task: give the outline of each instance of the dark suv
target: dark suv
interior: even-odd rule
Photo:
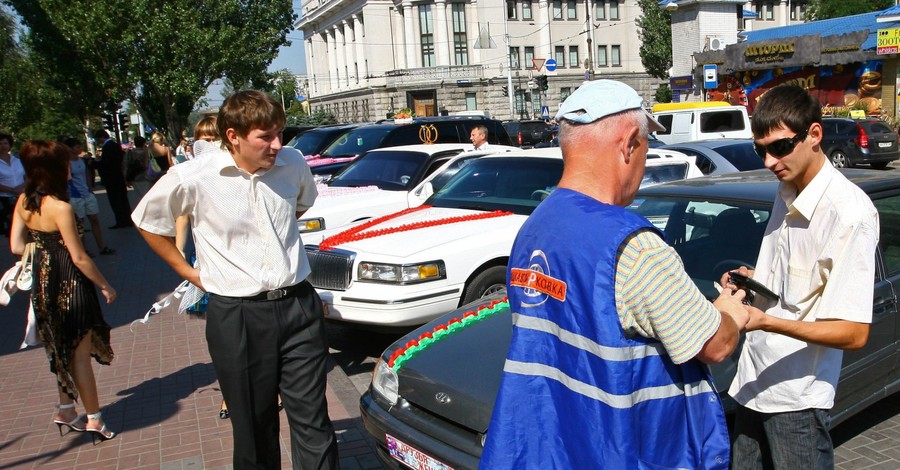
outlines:
[[[898,147],[898,134],[885,122],[876,118],[857,119],[843,118],[823,118],[824,135],[822,142],[822,149],[833,165],[838,168],[851,167],[861,164],[869,164],[875,168],[883,169],[891,162],[900,158],[900,147]]]
[[[513,144],[523,148],[530,148],[541,142],[550,142],[556,133],[553,127],[542,120],[523,120],[521,121],[504,121],[503,124],[513,142]]]
[[[321,156],[333,158],[352,157],[362,154],[370,150],[383,147],[419,144],[428,142],[435,143],[458,143],[469,142],[472,128],[482,124],[488,128],[488,143],[511,146],[510,138],[500,121],[479,116],[450,116],[448,117],[434,117],[416,118],[411,124],[398,124],[388,120],[374,124],[357,127],[342,134],[321,152]]]

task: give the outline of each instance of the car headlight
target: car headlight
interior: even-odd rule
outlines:
[[[398,378],[396,372],[388,366],[384,359],[379,359],[375,367],[372,379],[372,389],[393,406],[397,403],[399,396],[398,387],[399,389]]]
[[[319,217],[320,218],[300,219],[298,220],[299,228],[300,233],[304,233],[311,232],[320,231],[325,229],[325,223],[323,218]]]
[[[402,265],[368,262],[361,262],[358,267],[358,279],[361,281],[367,281],[400,284],[398,285],[431,281],[446,278],[444,263],[441,261],[432,261],[430,262]]]

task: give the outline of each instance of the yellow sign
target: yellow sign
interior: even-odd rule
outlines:
[[[866,112],[863,110],[851,110],[850,113],[850,117],[854,119],[865,119],[866,117]]]
[[[900,53],[900,28],[892,28],[890,29],[879,29],[877,33],[877,54],[895,54]]]

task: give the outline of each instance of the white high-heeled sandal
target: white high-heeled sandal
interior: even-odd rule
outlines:
[[[91,434],[94,445],[96,445],[98,438],[100,442],[112,439],[118,434],[108,429],[104,421],[100,429],[85,427],[85,431]],[[98,411],[97,413],[87,415],[88,420],[100,420],[103,413]]]
[[[71,421],[67,422],[55,417],[53,421],[58,427],[60,436],[64,436],[63,427],[69,428],[68,429],[67,433],[71,431],[78,432],[84,432],[85,430],[86,422],[81,417],[76,415],[76,417]],[[70,403],[68,404],[60,404],[54,405],[58,410],[71,409],[75,408],[75,403]]]

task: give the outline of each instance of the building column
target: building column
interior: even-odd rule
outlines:
[[[436,62],[437,66],[444,66],[451,65],[451,52],[453,48],[452,40],[452,36],[449,31],[452,26],[447,20],[447,6],[445,0],[435,0],[434,9],[435,46]]]
[[[330,92],[336,92],[340,87],[340,76],[338,72],[340,67],[338,61],[338,57],[336,49],[337,40],[336,39],[336,28],[332,26],[329,30],[329,41],[328,45],[329,55],[329,80]]]
[[[357,13],[352,16],[353,22],[355,56],[357,65],[358,77],[358,82],[363,83],[368,83],[368,73],[364,45],[364,26],[362,20],[361,14]]]
[[[346,78],[348,86],[352,88],[354,84],[359,83],[358,68],[356,67],[357,61],[355,42],[356,34],[351,27],[351,19],[346,19],[341,21],[341,25],[343,26],[344,38],[344,51],[346,62]]]
[[[336,24],[333,28],[335,35],[334,49],[336,58],[337,70],[337,88],[340,90],[346,88],[346,70],[345,43],[345,37],[343,29],[340,24]]]
[[[306,64],[307,64],[308,77],[313,79],[313,85],[310,89],[314,89],[315,85],[315,75],[319,68],[315,66],[314,60],[316,57],[314,49],[313,38],[311,37],[306,39],[304,48]]]
[[[538,3],[538,14],[537,23],[538,27],[542,26],[539,41],[540,45],[536,45],[535,50],[535,59],[552,57],[553,46],[551,38],[551,15],[549,9],[549,2],[546,0],[540,0]],[[532,64],[526,64],[528,67]]]
[[[320,65],[317,80],[319,92],[322,94],[329,94],[333,88],[333,81],[334,60],[333,55],[329,47],[330,33],[327,31],[318,35],[320,40],[317,46]]]
[[[405,0],[402,5],[403,9],[404,23],[405,51],[406,59],[406,68],[416,68],[419,61],[417,60],[416,33],[414,25],[413,16],[417,10],[413,8],[411,1]]]
[[[781,26],[785,26],[790,24],[790,13],[788,9],[788,2],[785,0],[780,0],[777,4],[777,8],[775,14],[777,15],[778,25]]]

